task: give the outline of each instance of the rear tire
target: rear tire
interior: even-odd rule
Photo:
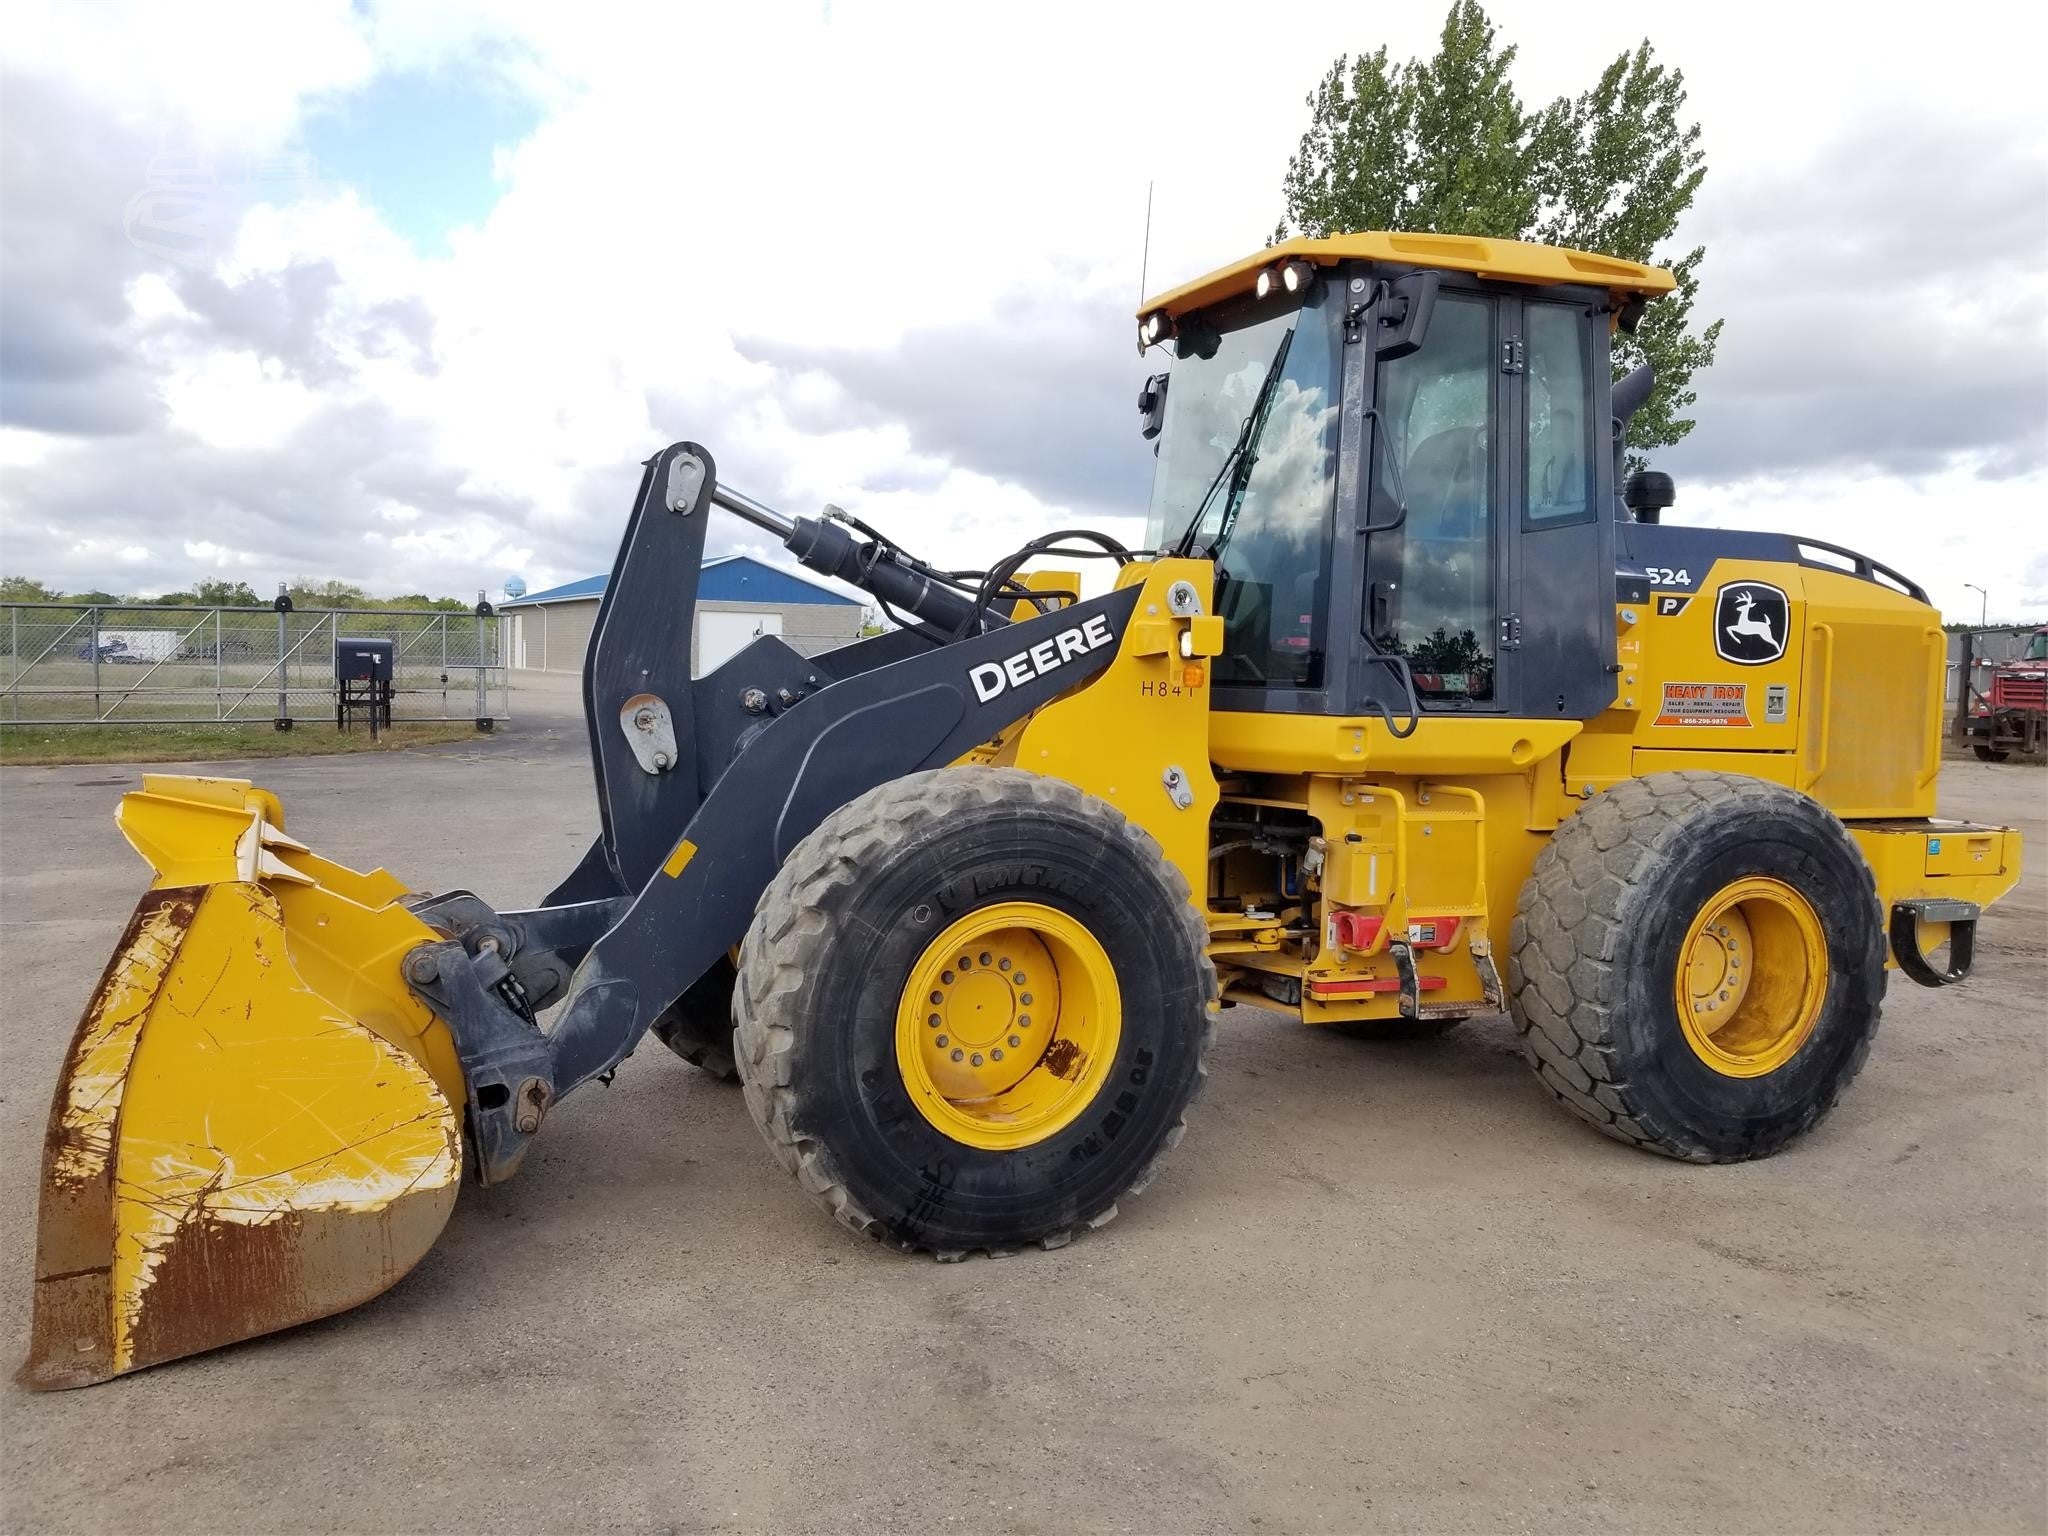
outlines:
[[[1886,979],[1884,926],[1871,872],[1842,824],[1819,803],[1779,785],[1717,772],[1674,772],[1623,782],[1561,825],[1522,889],[1512,932],[1509,986],[1525,1056],[1546,1088],[1571,1111],[1610,1137],[1672,1157],[1701,1162],[1739,1161],[1773,1154],[1825,1117],[1864,1063],[1878,1025]]]
[[[730,1084],[740,1081],[734,1052],[732,1004],[737,972],[730,958],[722,954],[710,969],[651,1025],[652,1031],[678,1056],[720,1081]]]
[[[1149,837],[1110,806],[1061,781],[1007,768],[948,768],[895,780],[847,804],[798,845],[761,899],[743,947],[734,1014],[746,1103],[777,1157],[841,1223],[900,1249],[951,1258],[1033,1242],[1056,1248],[1078,1228],[1100,1226],[1151,1179],[1158,1156],[1181,1139],[1184,1111],[1201,1084],[1217,985],[1186,883]],[[972,1069],[994,1073],[1006,1041],[1005,1089],[964,1090],[948,1048],[977,1050]],[[952,936],[1025,915],[977,940]]]
[[[2001,763],[2007,761],[2010,755],[2008,750],[1995,748],[1981,743],[1973,745],[1973,751],[1980,760],[1989,763]]]

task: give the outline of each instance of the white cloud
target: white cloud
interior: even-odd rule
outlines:
[[[146,546],[100,538],[86,538],[73,541],[70,546],[73,553],[88,560],[125,566],[137,566],[148,560],[149,552]]]
[[[265,0],[206,0],[206,4],[82,6],[55,0],[24,0],[10,9],[8,57],[11,66],[83,82],[114,111],[176,131],[169,148],[257,152],[288,140],[310,95],[365,84],[376,67],[375,54],[348,0],[310,0],[284,7]]]
[[[211,447],[228,451],[258,447],[279,441],[306,422],[318,403],[316,394],[277,365],[247,352],[214,352],[180,365],[163,381],[162,392],[173,424]]]
[[[234,549],[205,540],[188,540],[181,545],[186,558],[202,566],[215,570],[254,568],[262,562],[251,551]]]

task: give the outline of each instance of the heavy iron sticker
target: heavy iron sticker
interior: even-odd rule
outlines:
[[[1654,724],[1661,726],[1691,726],[1747,728],[1751,726],[1747,705],[1747,684],[1720,682],[1668,682],[1663,685],[1662,706]]]

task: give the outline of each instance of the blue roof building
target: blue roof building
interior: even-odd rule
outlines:
[[[701,676],[762,635],[775,635],[808,656],[857,639],[866,605],[860,597],[743,554],[705,560],[700,574],[696,633],[693,646],[693,672]],[[508,633],[509,652],[515,669],[561,672],[579,672],[609,575],[597,575],[506,601],[500,607]]]

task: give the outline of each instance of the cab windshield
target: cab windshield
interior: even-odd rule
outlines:
[[[1173,548],[1192,530],[1187,551],[1213,554],[1218,570],[1217,607],[1225,622],[1225,652],[1215,663],[1216,683],[1316,687],[1322,685],[1327,576],[1327,525],[1334,504],[1338,437],[1338,361],[1329,314],[1319,295],[1303,307],[1225,334],[1212,358],[1180,357],[1173,364],[1149,516],[1147,543],[1154,549]]]

